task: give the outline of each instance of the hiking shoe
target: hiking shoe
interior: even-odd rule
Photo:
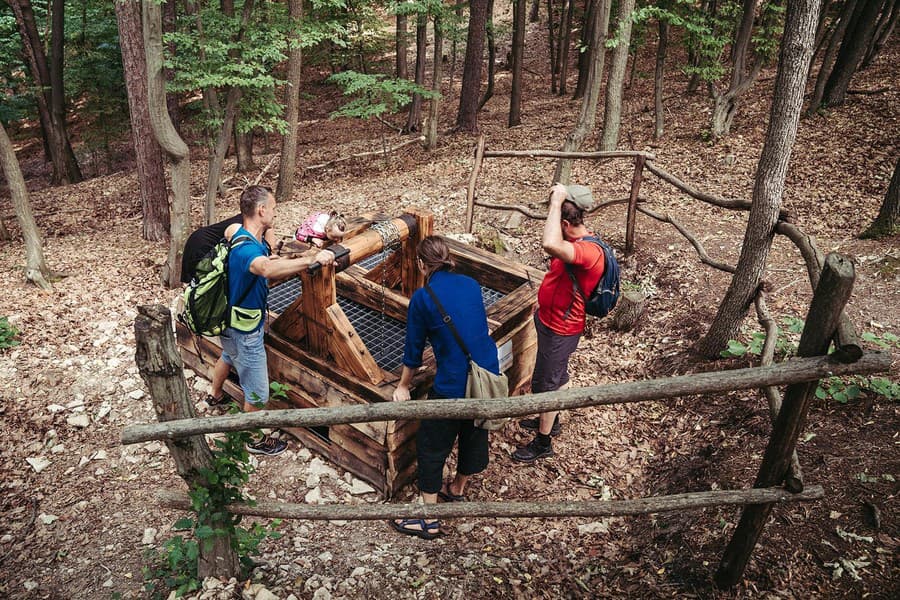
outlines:
[[[222,396],[220,398],[216,398],[210,394],[206,397],[205,401],[210,407],[225,406],[229,405],[233,401],[232,397],[227,394],[223,392]]]
[[[248,452],[252,454],[261,454],[269,456],[276,456],[284,452],[287,448],[287,443],[281,440],[268,436],[264,436],[258,441],[247,445]]]
[[[519,421],[519,426],[523,429],[531,431],[539,431],[540,419],[538,418],[529,418],[527,419],[523,419]],[[560,434],[561,430],[561,426],[558,416],[554,421],[553,425],[549,434],[551,436],[556,436]]]
[[[553,456],[555,454],[551,446],[543,446],[538,443],[537,437],[528,444],[517,449],[511,456],[513,460],[520,462],[529,463],[541,458]]]

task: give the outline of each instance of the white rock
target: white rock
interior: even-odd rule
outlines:
[[[316,488],[320,483],[321,478],[319,474],[315,473],[310,473],[306,480],[306,487],[311,488]]]
[[[65,408],[72,409],[84,406],[84,399],[83,394],[77,393],[75,395],[75,399],[67,404]]]
[[[70,426],[81,428],[85,428],[89,426],[91,421],[89,415],[83,413],[75,415],[70,416],[67,418],[67,422]]]
[[[370,493],[374,493],[375,489],[367,483],[360,480],[354,478],[351,485],[350,493],[353,495],[358,495]]]
[[[95,416],[95,421],[103,420],[107,415],[111,412],[112,408],[109,402],[104,401],[101,405],[97,412]]]
[[[297,453],[297,458],[301,460],[306,461],[310,459],[312,455],[310,450],[304,447],[300,449]]]
[[[14,537],[10,534],[4,534],[0,539],[0,543],[8,543],[12,541]]]
[[[67,407],[57,404],[51,404],[46,407],[47,411],[53,414],[59,413],[65,411]]]
[[[109,588],[113,586],[113,582],[112,578],[108,578],[102,585],[104,587]]]
[[[321,493],[320,488],[316,487],[307,492],[304,498],[306,504],[317,504],[321,502]]]
[[[100,449],[92,456],[92,460],[106,460],[108,457],[106,450]]]
[[[358,579],[362,577],[362,576],[366,574],[367,570],[365,567],[361,566],[355,568],[351,574],[351,577]]]
[[[324,463],[323,459],[316,457],[310,462],[309,469],[310,473],[318,474],[320,476],[328,476],[334,478],[339,478],[337,471],[332,467]]]
[[[278,596],[274,594],[266,588],[262,587],[257,593],[254,600],[279,600]]]
[[[34,590],[38,587],[38,583],[32,580],[26,580],[23,584],[26,590],[30,592]]]
[[[135,389],[127,394],[127,398],[134,400],[139,400],[145,396],[144,390],[139,389]]]
[[[195,372],[193,370],[189,369],[184,369],[184,375],[185,379],[190,379],[194,377],[195,376]]]
[[[319,587],[313,595],[313,600],[331,600],[332,596],[329,590],[324,587]]]
[[[49,525],[58,520],[58,516],[50,514],[42,513],[38,517],[41,522],[46,525]]]
[[[141,542],[144,545],[152,545],[155,541],[157,533],[157,529],[153,528],[145,528]],[[204,584],[205,587],[205,581]]]
[[[578,525],[578,530],[579,534],[590,534],[607,533],[609,528],[607,523],[602,521],[596,521],[590,523]]]
[[[79,462],[78,468],[79,467],[80,468],[89,463],[90,462],[90,458],[85,456],[82,456]]]
[[[63,444],[57,444],[52,447],[51,448],[50,450],[52,454],[59,454],[65,451],[65,448]]]
[[[36,473],[40,473],[50,465],[51,461],[43,457],[29,457],[25,459],[27,463],[31,466]]]
[[[317,558],[322,562],[329,562],[332,560],[333,556],[331,552],[327,551],[325,551],[318,555]]]

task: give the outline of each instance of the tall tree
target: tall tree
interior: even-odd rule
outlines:
[[[190,222],[189,208],[190,174],[189,149],[176,131],[167,111],[166,100],[166,77],[163,61],[161,6],[154,0],[142,0],[142,19],[147,71],[148,102],[151,124],[155,137],[172,164],[171,174],[172,190],[172,207],[168,258],[162,274],[163,282],[171,288],[180,287],[180,276],[181,260]]]
[[[488,76],[487,87],[478,105],[479,112],[484,106],[493,96],[495,82],[496,52],[495,28],[493,20],[493,10],[494,0],[488,0],[486,31],[486,37],[488,48]]]
[[[433,95],[430,100],[428,117],[425,126],[425,148],[431,150],[437,146],[439,123],[441,93],[443,37],[442,18],[441,12],[439,10],[434,16],[433,57],[432,89]]]
[[[567,95],[568,66],[569,62],[569,51],[572,29],[572,16],[574,5],[574,0],[564,0],[563,5],[563,13],[561,17],[560,32],[558,39],[558,49],[556,54],[558,63],[556,71],[559,73],[559,84],[558,93],[561,95]]]
[[[845,0],[841,12],[833,24],[831,34],[828,40],[814,88],[813,94],[809,104],[807,114],[812,115],[821,107],[825,86],[830,75],[837,52],[856,11],[858,0]]]
[[[594,22],[594,13],[598,7],[599,0],[586,0],[586,6],[583,17],[580,38],[580,44],[581,48],[577,59],[578,73],[578,78],[572,98],[576,100],[583,98],[586,88],[591,66],[590,59],[592,55],[590,46],[593,35],[592,27]]]
[[[524,50],[524,43],[526,24],[526,0],[514,0],[514,10],[511,55],[511,65],[512,77],[510,97],[510,104],[508,126],[513,127],[521,124],[521,104]],[[533,6],[538,6],[537,1]]]
[[[900,16],[900,0],[889,0],[886,4],[875,30],[868,48],[860,66],[861,69],[866,69],[874,58],[880,51],[892,33]]]
[[[480,94],[485,36],[486,30],[488,0],[469,0],[469,18],[466,50],[459,106],[456,122],[457,130],[474,133],[478,129],[477,120],[478,105],[480,100]]]
[[[42,129],[48,137],[47,146],[49,150],[53,172],[51,181],[55,184],[79,183],[83,178],[79,168],[67,134],[65,118],[59,119],[53,108],[53,81],[42,41],[36,23],[30,0],[8,0],[16,19],[32,78],[42,92],[35,94]],[[58,86],[55,93],[62,94]]]
[[[900,233],[900,156],[898,157],[892,177],[878,214],[876,218],[860,236],[862,238],[877,238]]]
[[[288,0],[291,38],[287,69],[287,81],[284,87],[285,99],[285,120],[288,128],[282,139],[281,155],[276,196],[277,201],[285,202],[291,198],[295,179],[301,78],[302,74],[302,54],[301,41],[299,35],[299,23],[303,17],[303,0]]]
[[[669,24],[667,20],[661,18],[658,22],[658,42],[654,80],[654,128],[653,139],[657,140],[661,139],[664,131],[664,121],[663,90],[665,61],[667,52]]]
[[[708,357],[715,357],[738,332],[748,309],[756,294],[764,272],[781,206],[786,174],[796,136],[809,64],[813,52],[815,31],[821,0],[798,0],[788,3],[785,28],[782,40],[768,129],[757,169],[748,223],[739,260],[729,288],[707,333],[697,344],[697,351]]]
[[[603,43],[608,29],[611,4],[611,0],[600,0],[593,14],[592,33],[590,44],[590,68],[586,86],[586,91],[583,98],[577,122],[563,144],[562,151],[570,152],[579,150],[587,135],[593,131],[596,120],[597,105],[599,100],[605,59],[605,47]],[[560,159],[555,170],[553,182],[568,183],[571,175],[572,159]]]
[[[859,12],[857,17],[848,29],[843,39],[830,75],[824,89],[823,100],[824,104],[831,106],[839,105],[843,103],[851,80],[863,59],[874,35],[880,13],[885,4],[885,0],[860,0]]]
[[[125,0],[114,3],[119,32],[119,36],[128,100],[132,142],[134,147],[143,217],[143,238],[152,241],[162,241],[169,235],[170,218],[164,170],[164,162],[162,150],[153,135],[149,112],[145,56],[141,20],[141,9],[139,0]]]
[[[610,69],[606,91],[603,127],[599,147],[600,151],[608,151],[615,150],[618,142],[621,119],[625,74],[629,53],[632,24],[632,14],[635,4],[635,0],[619,0],[619,5],[617,19],[617,30],[615,40],[616,45],[612,55]]]
[[[420,86],[424,85],[425,79],[425,72],[427,57],[427,14],[423,11],[417,14],[416,41],[415,84]],[[422,98],[421,94],[415,93],[412,97],[409,107],[405,131],[412,133],[420,131]]]
[[[406,79],[408,75],[408,35],[407,31],[408,25],[408,17],[406,13],[397,12],[396,16],[395,37],[395,51],[396,55],[395,62],[395,76],[399,79]]]
[[[25,278],[44,290],[51,287],[47,280],[50,276],[50,272],[46,265],[42,250],[40,236],[33,216],[25,182],[16,156],[12,145],[4,127],[0,124],[0,160],[12,199],[15,213],[24,237],[26,256]]]

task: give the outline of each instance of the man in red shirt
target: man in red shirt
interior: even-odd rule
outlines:
[[[537,355],[532,380],[532,393],[558,390],[569,382],[568,365],[569,357],[576,348],[585,326],[585,297],[574,288],[570,271],[578,281],[581,290],[593,290],[603,276],[604,266],[603,252],[596,243],[581,240],[593,233],[584,225],[584,213],[594,204],[590,188],[579,185],[565,186],[558,183],[551,188],[548,214],[543,233],[542,247],[551,256],[550,267],[538,291],[538,309],[534,316],[537,333]],[[528,462],[554,455],[550,437],[561,432],[557,412],[548,412],[536,418],[520,420],[522,428],[537,431],[536,437],[528,444],[517,449],[512,455],[513,461]]]

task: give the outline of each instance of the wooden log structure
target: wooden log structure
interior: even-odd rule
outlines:
[[[418,242],[433,232],[433,216],[429,211],[412,208],[399,217],[375,219],[331,249],[336,253],[336,263],[300,274],[299,281],[274,283],[270,297],[270,326],[265,338],[270,380],[289,386],[286,403],[272,400],[269,408],[311,411],[328,408],[361,408],[391,403],[402,365],[385,359],[391,349],[401,356],[409,298],[425,281],[415,262]],[[500,350],[510,355],[505,368],[513,395],[527,390],[536,351],[536,335],[531,320],[543,272],[446,238],[458,271],[479,281],[493,302],[486,308],[490,332]],[[286,422],[280,425],[304,444],[369,483],[389,498],[415,476],[415,437],[418,415],[399,419],[348,421],[314,425]],[[185,364],[207,379],[212,378],[213,366],[221,351],[219,340],[199,338],[179,323],[175,325],[179,348]],[[436,365],[430,348],[423,357],[423,366],[413,377],[413,398],[423,398],[430,387]],[[279,311],[271,307],[271,297],[281,285],[294,285],[296,292]],[[225,385],[226,393],[239,400],[243,397],[234,375]],[[382,338],[386,320],[392,320],[400,334]]]

